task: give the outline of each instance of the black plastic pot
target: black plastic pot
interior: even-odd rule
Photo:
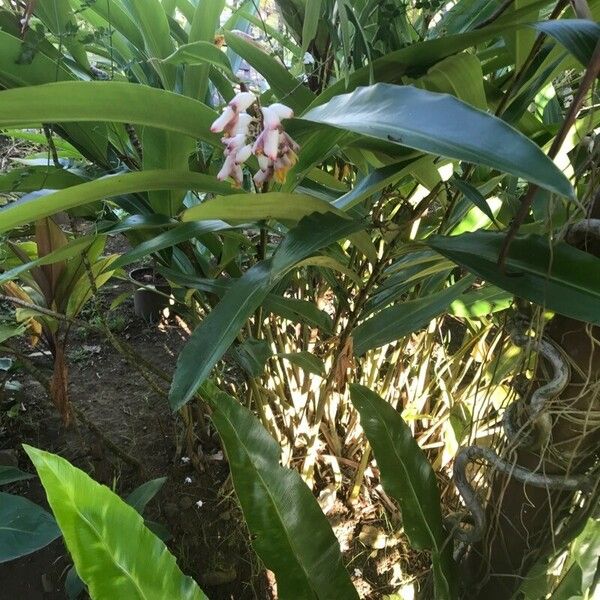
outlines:
[[[169,305],[169,297],[171,289],[166,280],[151,267],[141,267],[131,271],[129,276],[133,282],[144,286],[137,289],[134,294],[134,311],[136,315],[151,323],[157,322],[160,318],[162,313]]]

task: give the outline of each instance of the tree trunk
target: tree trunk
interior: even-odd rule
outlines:
[[[552,553],[558,524],[563,520],[572,506],[575,493],[532,487],[502,475],[496,475],[493,483],[487,512],[488,532],[484,540],[473,548],[466,562],[468,571],[478,584],[471,597],[489,600],[508,600],[515,593],[528,571],[537,560]],[[571,378],[569,384],[560,397],[552,402],[551,413],[554,418],[551,446],[541,455],[522,448],[518,448],[516,463],[532,471],[549,474],[581,474],[592,464],[600,443],[600,429],[597,418],[591,418],[593,413],[600,414],[600,328],[558,315],[548,325],[544,333],[560,347],[571,362]],[[588,241],[576,245],[600,257],[600,240]],[[600,202],[595,202],[595,216],[600,216]]]

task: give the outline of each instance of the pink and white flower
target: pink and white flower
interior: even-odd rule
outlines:
[[[255,120],[246,111],[256,100],[255,95],[249,92],[240,92],[232,100],[212,125],[211,132],[225,132],[223,139],[225,160],[217,176],[218,180],[232,179],[238,188],[243,182],[243,173],[241,165],[253,154],[257,157],[260,169],[254,176],[254,184],[258,187],[273,179],[280,183],[284,182],[288,172],[297,162],[298,145],[283,129],[282,120],[293,117],[293,110],[284,104],[276,103],[261,108],[262,116],[262,130],[257,134],[252,135],[252,124]],[[254,142],[247,140],[255,136]]]

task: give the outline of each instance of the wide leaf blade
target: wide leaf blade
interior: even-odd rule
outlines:
[[[532,235],[518,237],[512,242],[504,271],[497,264],[505,234],[501,233],[481,231],[453,237],[433,236],[427,240],[429,246],[453,261],[499,287],[521,297],[561,314],[583,321],[600,325],[600,259],[562,242],[552,243],[544,236]]]
[[[445,549],[445,536],[442,521],[440,505],[440,497],[435,474],[429,462],[413,437],[410,429],[395,409],[367,387],[352,383],[350,390],[352,402],[360,414],[362,427],[372,448],[380,470],[382,483],[385,490],[401,504],[404,529],[413,547],[417,549],[430,548],[433,553],[434,576],[436,587],[436,598],[456,598],[452,559],[450,553],[450,544]]]
[[[574,192],[568,180],[559,169],[543,152],[537,145],[502,120],[468,105],[454,97],[408,86],[399,86],[387,84],[377,84],[372,86],[360,88],[349,94],[337,96],[325,104],[312,109],[303,115],[303,120],[325,124],[402,145],[432,154],[491,167],[517,176],[563,196],[574,198]]]
[[[228,184],[219,182],[212,176],[184,171],[151,170],[113,175],[79,185],[73,186],[47,195],[30,197],[30,199],[14,202],[0,210],[0,233],[56,213],[104,199],[131,193],[145,191],[173,189],[193,190],[225,194],[235,192]]]
[[[338,542],[317,502],[297,471],[280,467],[280,448],[254,415],[233,398],[225,393],[218,392],[210,399],[213,409],[212,418],[225,447],[236,492],[253,539],[253,545],[266,567],[274,572],[277,581],[278,595],[281,600],[292,600],[341,598],[350,600],[358,597],[343,563]]]
[[[364,354],[369,349],[378,347],[407,335],[424,327],[434,318],[449,309],[451,303],[457,299],[473,282],[473,277],[467,277],[454,285],[438,293],[399,303],[381,311],[355,328],[352,335],[354,342],[354,351],[357,356]]]
[[[24,472],[19,469],[15,467],[2,465],[0,468],[0,485],[4,485],[15,482],[30,479],[34,477],[32,474]]]
[[[60,536],[60,531],[51,515],[40,507],[23,497],[4,493],[0,493],[0,563],[12,560],[31,553],[46,546]]]
[[[173,598],[184,600],[204,600],[206,597],[194,581],[181,573],[174,557],[159,538],[146,528],[140,514],[105,486],[97,483],[86,474],[61,457],[29,446],[23,446],[34,464],[46,491],[47,496],[79,575],[88,587],[92,598],[164,599]]]
[[[210,132],[210,126],[218,114],[201,102],[178,94],[138,84],[108,81],[96,82],[76,81],[52,83],[33,87],[11,89],[0,91],[0,127],[19,126],[25,123],[56,123],[96,121],[128,123],[149,126],[185,134],[215,145],[219,145],[219,137]]]

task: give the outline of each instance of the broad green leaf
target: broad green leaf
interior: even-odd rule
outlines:
[[[583,530],[572,543],[570,553],[567,559],[567,564],[572,563],[568,571],[552,594],[552,600],[586,600],[596,598],[598,591],[597,568],[597,558],[600,554],[600,523],[598,519],[590,518]]]
[[[518,71],[523,67],[535,41],[536,37],[535,33],[529,28],[517,28],[505,38],[509,50],[511,50],[516,70]],[[534,0],[514,0],[510,11],[517,12],[537,2]],[[534,20],[538,20],[538,14],[536,14]]]
[[[195,140],[184,134],[146,126],[143,130],[142,142],[143,150],[143,170],[164,169],[174,171],[189,171],[189,159],[195,148]],[[181,210],[186,191],[182,189],[172,189],[168,190],[152,191],[148,193],[148,200],[153,212],[173,217]]]
[[[113,175],[58,191],[53,194],[32,198],[28,201],[13,203],[0,210],[0,233],[56,213],[100,200],[125,194],[143,191],[173,189],[194,190],[221,194],[236,193],[228,184],[219,182],[213,177],[206,175],[184,171],[154,170]]]
[[[312,373],[321,376],[325,376],[325,366],[322,360],[310,352],[305,351],[290,353],[280,353],[275,356],[284,358],[308,373]]]
[[[132,83],[106,81],[96,82],[75,81],[54,83],[27,88],[9,89],[0,92],[0,127],[15,126],[35,122],[67,123],[91,121],[118,122],[150,126],[195,137],[214,145],[219,145],[219,137],[210,132],[210,126],[216,117],[216,112],[197,100],[163,90]]]
[[[410,87],[385,84],[378,84],[336,97],[326,104],[313,109],[303,116],[304,120],[325,124],[406,146],[428,153],[487,166],[518,176],[569,198],[574,198],[574,192],[568,180],[538,146],[500,119],[476,109],[451,96]]]
[[[164,215],[154,214],[142,215],[138,214],[132,215],[115,224],[109,222],[106,227],[99,223],[99,229],[104,233],[112,234],[139,229],[160,229],[168,227],[173,227],[179,223],[175,220]]]
[[[484,80],[480,61],[474,54],[462,53],[444,59],[429,69],[426,75],[418,79],[414,82],[417,87],[431,91],[451,94],[470,105],[481,110],[487,110],[487,104],[484,86]]]
[[[451,544],[446,544],[440,508],[440,496],[434,471],[412,435],[411,430],[396,410],[371,390],[361,385],[350,384],[351,401],[360,413],[361,425],[371,446],[381,474],[382,484],[386,492],[400,503],[404,529],[414,549],[431,549],[437,599],[449,599],[457,597],[454,567],[451,555]]]
[[[86,587],[79,577],[75,568],[72,566],[69,570],[65,579],[64,587],[68,600],[78,600]]]
[[[302,53],[306,52],[310,44],[317,34],[321,12],[321,8],[322,0],[306,0],[305,5],[305,9],[302,30]]]
[[[246,372],[249,376],[255,378],[261,376],[264,371],[266,363],[269,358],[272,354],[269,344],[264,340],[260,340],[249,338],[239,345],[231,348],[230,352],[236,361]]]
[[[589,64],[596,45],[600,40],[600,25],[592,21],[583,19],[560,19],[539,22],[531,25],[537,30],[555,39],[570,52],[585,66]]]
[[[35,14],[52,32],[69,51],[72,56],[84,70],[89,71],[90,66],[84,46],[72,32],[77,30],[77,24],[72,11],[68,0],[45,0],[32,5]]]
[[[226,72],[229,76],[233,77],[231,70],[231,66],[225,53],[212,43],[207,41],[199,41],[182,45],[169,56],[162,61],[174,64],[182,64],[195,66],[208,64],[213,65]]]
[[[342,79],[331,85],[313,101],[310,108],[323,104],[337,95],[354,90],[359,86],[369,84],[372,76],[376,82],[398,83],[406,76],[417,77],[423,74],[425,70],[441,60],[447,57],[511,31],[516,27],[525,27],[530,24],[522,17],[526,15],[531,16],[532,7],[525,7],[500,20],[496,24],[481,29],[453,35],[447,35],[415,43],[396,51],[387,54],[377,59],[370,65],[358,69],[350,75],[348,82]],[[539,8],[547,4],[549,0],[541,0],[534,5],[533,9]]]
[[[0,344],[5,341],[9,339],[20,335],[25,332],[26,328],[22,325],[17,325],[13,326],[0,323]]]
[[[517,237],[511,244],[504,273],[498,266],[498,259],[505,233],[480,231],[453,237],[433,236],[427,240],[428,245],[454,262],[461,265],[486,280],[503,289],[558,313],[583,321],[600,324],[600,259],[562,242],[552,243],[546,238],[535,234]]]
[[[239,10],[235,13],[239,18],[247,21],[254,25],[261,30],[267,35],[278,42],[283,47],[290,51],[295,57],[299,59],[303,58],[303,53],[300,46],[294,43],[293,39],[289,35],[285,35],[273,27],[266,23],[264,19],[249,12],[246,10]]]
[[[289,224],[297,222],[302,218],[314,212],[324,213],[333,212],[342,215],[342,212],[336,209],[328,202],[308,195],[277,192],[269,192],[260,194],[237,194],[233,196],[219,196],[205,201],[184,211],[181,216],[181,221],[190,221],[210,219],[220,219],[232,223],[244,223],[262,220],[274,219]]]
[[[92,599],[121,598],[147,600],[163,600],[167,598],[202,600],[206,597],[194,581],[181,573],[174,557],[167,549],[162,541],[146,528],[140,514],[105,486],[99,484],[61,457],[29,446],[23,446],[35,466],[78,573],[88,588]]]
[[[298,114],[312,102],[314,95],[303,84],[295,78],[284,65],[261,49],[232,32],[225,32],[225,38],[228,46],[253,67],[266,79],[279,101],[289,106]]]
[[[16,168],[0,176],[0,192],[31,192],[42,189],[61,189],[86,182],[84,178],[69,171],[51,166],[31,166],[29,167]]]
[[[32,474],[26,473],[22,471],[15,467],[9,466],[0,465],[0,485],[4,485],[15,482],[30,479],[34,477]]]
[[[434,318],[448,309],[451,303],[459,297],[474,281],[474,277],[467,277],[450,287],[438,293],[399,303],[391,307],[384,309],[362,323],[353,330],[354,350],[356,356],[360,356],[370,349],[378,347],[407,335],[424,327]]]
[[[64,61],[48,55],[40,49],[34,54],[30,63],[24,64],[18,60],[23,50],[24,41],[20,37],[19,30],[15,31],[13,35],[0,29],[0,86],[5,87],[35,86],[53,82],[74,79],[74,74],[64,65]],[[98,123],[82,123],[74,122],[61,126],[72,143],[79,149],[85,151],[86,156],[104,166],[109,166],[106,156],[108,142],[106,129],[105,125]],[[25,40],[35,45],[39,43],[28,38],[31,34],[25,33]],[[17,125],[31,122],[26,119]],[[48,43],[50,50],[56,52],[54,48]],[[0,114],[2,114],[2,101],[0,101]],[[36,94],[30,90],[28,94]]]
[[[204,219],[219,219],[236,224],[272,219],[278,220],[287,226],[293,226],[302,218],[314,213],[332,213],[342,217],[349,218],[345,213],[328,202],[318,198],[304,194],[277,192],[271,192],[260,194],[238,194],[232,198],[217,196],[182,212],[181,219],[185,221]],[[376,252],[369,236],[363,233],[357,233],[351,237],[354,244],[372,261],[376,261]]]
[[[225,0],[197,1],[190,25],[188,40],[189,44],[206,43],[213,45],[215,31],[219,25],[219,19],[225,5]],[[209,63],[197,66],[188,66],[185,71],[184,78],[184,94],[203,101],[208,91]],[[223,55],[227,64],[231,68],[225,55]],[[214,51],[209,53],[214,56]],[[186,47],[180,45],[180,49]]]
[[[146,506],[163,487],[167,479],[166,477],[152,479],[139,486],[128,495],[125,501],[137,511],[138,513],[143,514]]]
[[[294,265],[326,246],[363,228],[361,223],[329,213],[322,215],[314,214],[304,218],[288,233],[271,258],[258,263],[232,284],[217,306],[207,315],[189,339],[179,355],[170,393],[170,406],[175,410],[189,401],[231,344],[248,318],[263,302],[271,290]]]
[[[12,560],[31,553],[49,544],[60,536],[60,531],[55,521],[51,515],[40,507],[23,497],[4,493],[0,493],[0,563]]]
[[[171,38],[169,23],[164,10],[159,0],[123,0],[122,4],[129,13],[131,20],[135,23],[143,38],[145,54],[151,59],[164,59],[174,51],[174,44]],[[155,68],[161,79],[164,89],[175,91],[176,75],[176,66],[152,60],[150,62]]]
[[[297,471],[280,466],[280,448],[251,412],[230,396],[216,391],[210,400],[213,411],[211,417],[223,442],[231,470],[234,487],[251,534],[253,546],[267,568],[275,573],[279,598],[283,600],[329,600],[335,598],[350,600],[358,597],[343,563],[338,542],[327,520],[315,499]]]

